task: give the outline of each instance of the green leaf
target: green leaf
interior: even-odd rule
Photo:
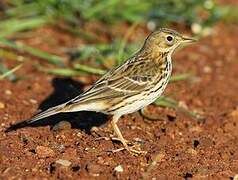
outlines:
[[[191,74],[190,74],[184,73],[186,74],[180,74],[172,76],[169,81],[170,83],[179,81],[186,80],[192,78]]]
[[[3,38],[0,38],[0,43],[7,47],[9,47],[16,50],[21,52],[25,52],[37,57],[45,60],[49,63],[54,64],[60,66],[64,66],[64,59],[56,55],[53,55],[38,49],[22,44],[16,44],[13,42]]]
[[[88,66],[79,64],[75,64],[74,67],[77,71],[87,72],[88,73],[100,75],[104,75],[106,72],[106,71],[101,69],[95,68]]]
[[[75,76],[82,75],[82,73],[78,71],[70,69],[64,68],[59,68],[51,69],[45,68],[41,66],[42,67],[38,67],[39,70],[45,72],[49,74],[62,76],[69,77]]]
[[[36,17],[38,18],[22,19],[23,20],[12,18],[13,19],[9,19],[0,22],[0,38],[2,38],[12,34],[19,31],[27,30],[42,26],[42,25],[46,23],[48,21],[43,17]]]
[[[21,68],[22,64],[17,65],[17,66],[12,69],[9,70],[4,64],[0,64],[0,73],[2,73],[2,75],[0,75],[0,80],[2,80],[7,77],[10,81],[16,81],[17,79],[16,74],[15,76],[14,72]]]

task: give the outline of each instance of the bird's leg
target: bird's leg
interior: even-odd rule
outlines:
[[[126,150],[130,151],[130,150],[127,144],[127,140],[125,140],[120,131],[117,125],[117,121],[118,121],[120,117],[118,116],[113,116],[112,122],[112,126],[114,130],[114,131],[118,137],[118,138],[120,141],[124,146]]]
[[[113,115],[112,124],[114,131],[118,137],[118,138],[122,144],[123,144],[125,149],[129,151],[130,153],[134,153],[139,154],[144,153],[141,151],[135,150],[128,146],[127,143],[128,141],[124,139],[124,137],[122,136],[121,132],[118,127],[117,124],[117,122],[120,117],[121,116],[114,116]],[[117,150],[114,151],[117,152]]]

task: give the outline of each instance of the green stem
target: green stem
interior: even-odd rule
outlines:
[[[21,19],[23,20],[12,18],[13,19],[8,19],[4,21],[0,22],[0,38],[3,38],[16,32],[23,31],[23,30],[27,30],[39,27],[40,26],[47,23],[47,19],[44,17],[34,17],[36,18],[26,19]]]
[[[85,72],[93,74],[102,75],[103,75],[107,72],[106,71],[101,69],[95,68],[80,64],[75,64],[74,67],[76,70]]]
[[[7,71],[3,74],[0,76],[0,80],[2,80],[6,77],[7,77],[11,75],[16,71],[21,68],[23,64],[20,64],[18,65],[12,69]],[[12,79],[13,80],[16,78]]]
[[[137,26],[139,23],[140,22],[135,22],[128,30],[122,40],[120,46],[117,58],[117,64],[120,64],[121,61],[123,57],[122,57],[124,53],[125,48],[129,38],[134,31]]]
[[[69,77],[81,75],[82,74],[81,72],[70,69],[63,68],[51,69],[45,68],[41,66],[37,66],[37,70],[38,68],[39,70],[49,74],[63,76]]]
[[[56,55],[53,55],[38,49],[22,44],[15,44],[15,43],[4,38],[0,38],[0,44],[1,42],[4,46],[9,47],[18,51],[28,53],[32,55],[40,58],[43,59],[52,64],[54,64],[62,67],[63,65],[64,67],[64,60],[63,58]]]
[[[176,110],[178,110],[186,113],[194,118],[198,120],[202,120],[203,118],[202,116],[192,111],[186,109],[180,106],[179,106],[178,102],[170,98],[163,96],[162,96],[153,103],[159,106],[167,107],[172,108]]]
[[[191,74],[190,74],[184,73],[186,74],[181,74],[172,76],[169,81],[169,83],[176,82],[176,81],[180,81],[188,79],[191,77]]]

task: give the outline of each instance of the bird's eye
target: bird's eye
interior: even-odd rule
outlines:
[[[170,42],[174,39],[173,38],[172,36],[167,36],[167,38],[166,38],[168,42]]]

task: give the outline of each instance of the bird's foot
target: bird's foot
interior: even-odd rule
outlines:
[[[125,146],[121,148],[113,150],[111,150],[111,152],[116,153],[121,151],[126,150],[132,154],[133,155],[137,156],[142,154],[146,154],[148,152],[140,150],[139,149],[137,145],[132,145],[134,146]]]
[[[110,152],[115,153],[126,150],[132,154],[135,155],[145,154],[148,152],[144,151],[138,149],[140,149],[139,144],[134,144],[125,139],[121,140],[120,138],[112,137],[98,137],[100,138],[96,138],[96,140],[104,140],[109,141],[109,140],[113,141],[117,141],[123,144],[124,146],[124,147],[113,150],[110,150]]]
[[[100,140],[113,141],[117,141],[122,143],[120,139],[116,137],[99,137],[94,140],[98,141]],[[128,140],[124,139],[126,143],[126,144],[130,144]]]
[[[123,150],[127,150],[129,152],[134,155],[146,154],[146,151],[143,151],[139,150],[140,148],[139,144],[134,144],[123,138],[124,139],[116,138],[112,138],[112,140],[114,140],[118,141],[122,143],[124,147],[114,150],[111,151],[114,153],[119,152]]]

